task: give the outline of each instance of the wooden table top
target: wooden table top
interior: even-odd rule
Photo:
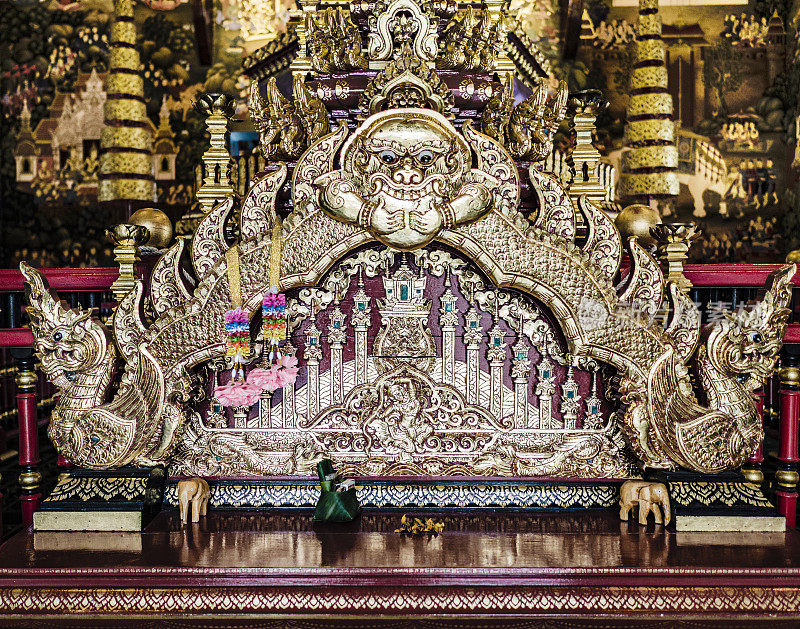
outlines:
[[[212,512],[200,523],[182,527],[175,511],[162,512],[142,533],[21,533],[0,546],[0,618],[12,622],[22,612],[43,619],[54,613],[144,614],[155,617],[213,612],[232,619],[247,616],[307,619],[331,613],[362,618],[378,618],[389,614],[418,619],[434,615],[465,617],[540,615],[562,617],[640,613],[657,623],[664,613],[672,619],[721,614],[735,618],[752,618],[768,612],[792,626],[800,626],[800,535],[795,530],[784,533],[678,533],[658,527],[619,522],[614,513],[594,512],[554,515],[506,512],[426,513],[446,524],[439,537],[403,538],[395,532],[401,513],[364,513],[354,524],[313,526],[309,512]]]

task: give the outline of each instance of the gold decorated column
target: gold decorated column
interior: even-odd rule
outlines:
[[[630,81],[630,98],[624,135],[624,143],[626,148],[621,157],[621,175],[617,193],[624,203],[649,203],[654,200],[678,196],[679,187],[676,172],[678,158],[675,143],[675,126],[672,119],[673,109],[672,98],[668,91],[667,72],[665,65],[665,48],[662,38],[661,19],[658,13],[658,0],[640,0],[636,34],[634,63]]]
[[[201,205],[203,212],[208,213],[212,208],[234,192],[233,188],[229,180],[231,157],[227,149],[228,127],[229,120],[234,114],[234,99],[224,94],[207,93],[199,96],[194,104],[195,110],[206,118],[205,122],[210,136],[210,143],[209,147],[202,156],[204,175],[202,185],[196,193],[196,197]]]
[[[656,241],[659,258],[666,268],[666,279],[675,283],[685,294],[693,285],[684,273],[684,265],[688,258],[688,252],[692,243],[701,234],[695,223],[673,223],[671,224],[657,224],[649,230]]]
[[[133,0],[114,0],[115,14],[110,33],[109,71],[106,81],[107,99],[104,106],[105,126],[101,135],[100,177],[98,198],[101,202],[120,201],[138,201],[153,202],[155,198],[155,183],[153,173],[153,127],[146,114],[142,66],[136,42],[137,34],[133,14]]]
[[[134,287],[137,279],[136,274],[136,264],[140,262],[139,247],[149,239],[149,231],[141,225],[119,224],[106,231],[106,234],[113,243],[115,259],[120,269],[119,276],[111,286],[115,301],[119,303]]]

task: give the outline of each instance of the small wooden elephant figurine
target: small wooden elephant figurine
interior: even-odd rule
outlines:
[[[628,520],[631,509],[638,504],[638,520],[640,525],[646,525],[649,512],[654,514],[656,524],[662,524],[662,509],[663,511],[663,525],[668,525],[671,520],[671,510],[669,496],[667,488],[663,483],[655,483],[647,481],[629,480],[622,484],[620,491],[620,519],[624,521]]]
[[[192,507],[191,522],[198,522],[200,516],[205,516],[207,513],[208,502],[210,497],[210,489],[208,484],[203,478],[193,478],[178,481],[178,495],[181,524],[185,525],[189,519],[189,510],[190,502]]]

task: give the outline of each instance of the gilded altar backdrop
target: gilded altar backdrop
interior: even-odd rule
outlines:
[[[619,34],[632,41],[632,93],[620,190],[641,205],[616,206],[613,168],[599,151],[612,111],[573,55],[596,39],[599,59],[613,46],[595,2],[557,27],[556,8],[540,2],[519,21],[495,0],[479,6],[447,1],[383,0],[373,3],[291,6],[287,30],[251,54],[249,48],[281,12],[279,4],[224,5],[226,29],[241,21],[242,41],[215,42],[230,54],[245,47],[248,84],[211,67],[202,95],[158,83],[192,102],[193,114],[177,116],[161,93],[158,104],[163,158],[170,176],[185,172],[180,138],[191,115],[211,137],[192,165],[196,204],[182,209],[178,238],[151,258],[144,280],[136,274],[148,228],[123,222],[109,230],[120,267],[114,313],[105,324],[91,310],[71,307],[50,290],[46,274],[23,262],[26,309],[41,370],[59,390],[48,433],[59,454],[73,465],[39,506],[32,452],[20,477],[34,526],[0,548],[1,623],[105,613],[115,622],[193,622],[209,612],[220,625],[273,621],[302,626],[332,620],[503,623],[637,620],[670,623],[719,613],[729,623],[768,613],[771,624],[796,622],[800,573],[789,511],[794,507],[791,429],[783,434],[777,516],[759,483],[764,413],[755,396],[775,370],[790,313],[795,264],[773,265],[758,300],[703,324],[682,265],[698,227],[658,223],[659,213],[681,212],[683,139],[670,114],[688,115],[684,102],[671,103],[669,35],[655,1],[641,0],[638,27]],[[140,53],[151,83],[179,73],[168,54],[153,46],[175,35],[163,17],[149,22],[140,51],[129,3],[119,0],[108,72],[119,74]],[[724,157],[709,137],[691,137],[704,177],[718,181]],[[130,126],[146,132],[150,95],[137,82],[105,101],[136,101]],[[796,417],[797,391],[787,384],[785,417]],[[197,32],[215,7],[194,3]],[[760,206],[776,202],[762,187],[749,190]],[[197,43],[201,57],[213,47],[208,38]],[[152,8],[180,11],[180,6],[158,1]],[[753,29],[730,25],[741,41]]]
[[[322,458],[330,458],[348,474],[371,477],[501,477],[589,479],[631,478],[642,468],[688,468],[708,475],[743,465],[762,441],[763,431],[752,394],[772,372],[785,328],[795,266],[789,264],[771,274],[763,301],[701,330],[697,307],[687,298],[679,264],[665,280],[657,260],[632,237],[626,243],[603,205],[602,172],[587,130],[604,105],[598,91],[569,92],[562,81],[551,96],[543,76],[531,96],[517,104],[508,73],[521,40],[508,39],[507,19],[491,5],[481,9],[393,0],[368,7],[307,8],[296,27],[299,49],[292,63],[292,99],[281,92],[274,77],[250,87],[249,104],[267,166],[241,201],[227,181],[225,136],[234,101],[223,94],[206,94],[196,102],[212,135],[192,241],[180,239],[155,262],[148,286],[130,277],[108,331],[87,313],[67,309],[52,296],[43,276],[23,263],[31,321],[44,371],[62,390],[49,431],[61,455],[86,468],[167,464],[172,474],[227,477],[309,475]],[[218,392],[254,368],[268,367],[276,348],[299,362],[298,379],[274,390],[263,386],[257,401],[226,402]],[[559,127],[564,119],[579,132],[582,185],[569,190],[564,180],[546,169]],[[263,295],[276,283],[286,300],[284,347],[269,343],[259,315]],[[223,335],[230,308],[241,308],[247,351],[234,363]],[[486,85],[480,92],[461,89],[465,80]],[[625,276],[619,274],[624,251],[630,260]],[[118,384],[110,379],[114,367],[123,370]],[[335,75],[336,90],[321,89]]]

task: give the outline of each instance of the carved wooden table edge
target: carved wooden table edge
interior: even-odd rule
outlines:
[[[55,588],[0,587],[0,622],[20,614],[47,617],[66,615],[123,614],[157,614],[170,615],[213,612],[217,617],[257,614],[264,617],[289,616],[351,615],[373,617],[387,614],[413,617],[434,615],[476,617],[498,614],[568,617],[587,614],[597,615],[616,614],[670,615],[677,618],[724,614],[742,618],[770,614],[785,619],[800,619],[800,587],[729,586],[566,586],[377,586],[367,584],[351,587],[207,587],[187,586],[125,587]]]
[[[0,568],[0,626],[19,618],[45,618],[111,615],[130,618],[138,614],[169,616],[212,613],[218,619],[246,616],[308,618],[327,616],[369,618],[385,616],[419,618],[434,616],[469,618],[497,616],[553,617],[564,618],[626,614],[680,618],[720,617],[753,618],[768,614],[780,621],[800,620],[800,571],[796,569],[662,568],[490,568],[481,570],[466,568],[276,568],[122,567],[118,568],[52,569]]]

